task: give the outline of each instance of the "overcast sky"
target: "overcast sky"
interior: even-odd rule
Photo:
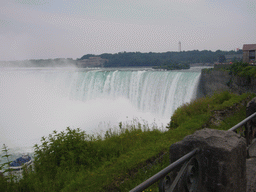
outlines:
[[[70,58],[77,59],[87,54],[115,53],[124,51],[129,52],[157,52],[178,51],[178,42],[181,41],[182,50],[233,50],[237,48],[242,48],[243,44],[252,43],[256,43],[256,0],[0,0],[0,60],[14,60],[37,59],[60,58]]]

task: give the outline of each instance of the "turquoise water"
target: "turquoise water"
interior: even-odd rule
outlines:
[[[25,68],[6,68],[0,71],[0,132],[0,145],[6,144],[14,153],[33,152],[33,144],[40,143],[40,137],[49,135],[54,130],[60,131],[64,130],[68,126],[72,128],[80,128],[90,134],[103,134],[108,128],[118,128],[119,121],[127,124],[139,121],[150,126],[156,125],[160,128],[164,129],[176,108],[196,97],[196,93],[199,79],[201,73],[199,68],[193,68],[189,70],[175,71],[155,71],[151,69],[109,69],[105,70],[99,69],[79,69]]]

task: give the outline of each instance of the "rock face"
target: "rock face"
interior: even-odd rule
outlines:
[[[206,128],[196,132],[192,135],[187,136],[181,141],[172,145],[170,148],[170,159],[171,163],[188,153],[194,149],[199,147],[200,151],[196,156],[196,159],[198,163],[199,167],[199,182],[198,187],[196,191],[204,192],[208,191],[215,192],[239,192],[246,191],[246,140],[242,137],[233,132],[229,131],[214,130]],[[177,188],[177,191],[188,191],[184,185],[184,181],[180,181]],[[175,175],[175,170],[173,176]],[[176,171],[180,171],[178,169]]]
[[[235,93],[240,94],[247,92],[252,92],[256,93],[256,79],[248,77],[242,77],[230,75],[228,71],[214,70],[213,70],[206,72],[202,72],[200,81],[199,88],[200,91],[203,96],[209,95],[213,95],[214,92],[218,92],[226,90],[231,91]]]
[[[200,81],[199,88],[204,96],[209,95],[213,95],[214,92],[218,91],[220,92],[226,90],[230,90],[230,86],[229,88],[228,83],[230,81],[230,77],[227,71],[213,70],[207,73],[202,72]]]
[[[230,85],[229,85],[232,91],[236,93],[241,94],[247,92],[252,92],[256,93],[256,80],[255,78],[247,77],[231,76]]]

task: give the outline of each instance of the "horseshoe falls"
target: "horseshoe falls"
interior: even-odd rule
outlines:
[[[5,144],[10,148],[22,152],[32,151],[33,144],[40,143],[41,136],[47,136],[55,130],[60,131],[65,130],[68,126],[72,128],[80,128],[90,134],[104,134],[107,129],[112,128],[118,129],[119,122],[126,124],[133,123],[134,121],[151,126],[165,127],[176,108],[196,97],[197,89],[201,72],[201,69],[195,69],[176,71],[155,71],[151,69],[93,69],[95,70],[77,69],[23,68],[5,68],[0,70],[0,143],[1,147]]]

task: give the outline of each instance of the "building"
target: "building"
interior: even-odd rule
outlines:
[[[244,44],[243,47],[243,62],[250,63],[255,63],[255,56],[256,48],[256,44]]]
[[[77,66],[81,68],[92,67],[104,67],[104,63],[109,61],[107,60],[109,59],[103,59],[100,57],[89,57],[89,59],[85,59],[77,61]]]

